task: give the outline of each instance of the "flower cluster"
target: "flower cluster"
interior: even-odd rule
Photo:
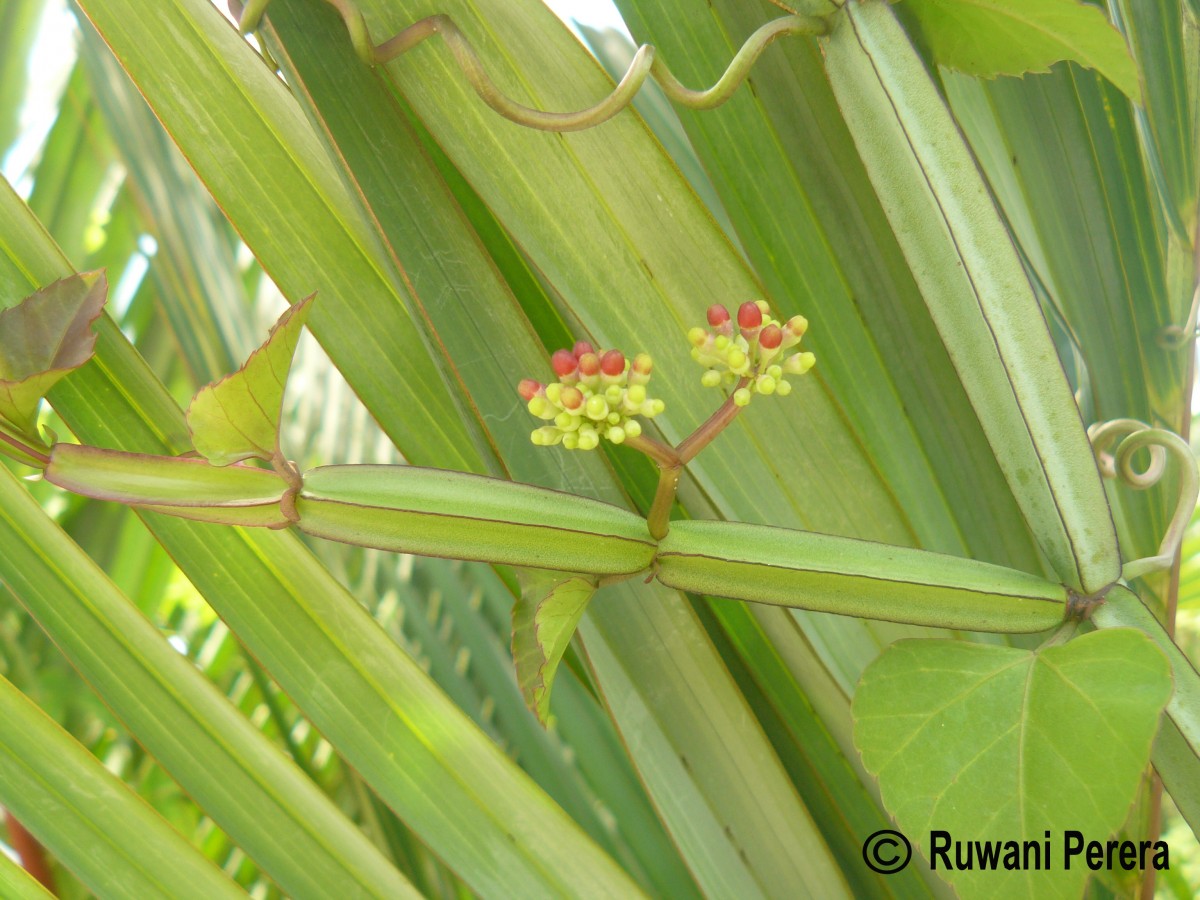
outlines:
[[[768,305],[762,301],[748,301],[738,308],[736,326],[725,306],[719,304],[709,307],[707,317],[711,330],[700,327],[692,328],[688,334],[692,357],[707,369],[700,381],[707,387],[731,386],[745,379],[746,383],[734,390],[733,399],[738,406],[746,406],[754,393],[787,395],[791,388],[784,375],[802,375],[815,364],[815,356],[810,352],[785,353],[800,343],[808,325],[807,318],[798,315],[781,324],[770,316]]]
[[[539,418],[553,423],[538,428],[531,433],[532,442],[543,447],[561,443],[567,449],[591,450],[598,446],[601,436],[617,444],[641,434],[641,425],[633,416],[653,417],[663,411],[663,401],[647,396],[646,385],[652,372],[652,359],[643,352],[630,361],[618,350],[595,351],[590,343],[580,341],[570,350],[562,349],[553,353],[552,366],[560,381],[544,385],[531,379],[521,380],[518,390],[530,413]]]

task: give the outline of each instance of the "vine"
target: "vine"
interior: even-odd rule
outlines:
[[[580,131],[604,123],[628,107],[645,82],[651,77],[670,99],[686,107],[699,110],[712,109],[728,100],[747,78],[757,59],[774,40],[785,35],[823,36],[829,30],[825,19],[804,15],[789,15],[766,23],[749,36],[715,84],[706,90],[687,89],[672,73],[651,44],[639,47],[625,74],[609,96],[589,108],[573,112],[549,112],[528,107],[509,98],[492,81],[470,41],[448,15],[440,14],[421,19],[382,43],[375,44],[364,17],[353,0],[326,0],[342,17],[357,55],[366,65],[375,66],[389,62],[433,36],[441,34],[460,69],[480,98],[492,109],[509,120],[530,128],[553,132]],[[244,5],[237,0],[230,0],[229,7],[244,35],[257,31],[271,0],[252,0]]]

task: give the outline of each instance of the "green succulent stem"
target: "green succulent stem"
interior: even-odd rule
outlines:
[[[38,468],[44,468],[48,465],[50,460],[47,452],[49,448],[35,446],[8,431],[0,425],[0,442],[8,447],[0,447],[0,451],[22,463]]]

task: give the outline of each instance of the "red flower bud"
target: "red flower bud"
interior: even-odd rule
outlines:
[[[652,371],[653,365],[652,359],[650,355],[644,352],[637,354],[632,363],[632,369],[640,374],[647,375]]]
[[[707,312],[707,319],[710,325],[714,327],[718,327],[730,319],[730,315],[726,307],[720,304],[715,304],[710,306]]]
[[[561,378],[574,373],[577,367],[577,359],[571,350],[561,349],[554,352],[552,359],[552,366],[556,374]]]
[[[593,376],[598,374],[601,366],[600,359],[594,352],[588,351],[579,356],[579,370],[582,375],[587,376]]]
[[[745,329],[753,329],[761,326],[763,317],[761,310],[754,301],[747,301],[740,306],[738,312],[738,322],[739,326]]]
[[[605,352],[600,361],[601,370],[605,375],[612,376],[619,376],[624,373],[625,363],[625,358],[621,351],[615,349]]]
[[[777,324],[771,324],[762,330],[759,337],[760,345],[765,349],[771,350],[780,346],[783,337],[782,330]]]
[[[517,389],[521,398],[527,402],[543,390],[543,385],[535,380],[529,379],[522,379],[519,383]]]
[[[575,343],[573,350],[573,355],[578,359],[585,354],[595,352],[593,347],[588,341],[579,341]]]

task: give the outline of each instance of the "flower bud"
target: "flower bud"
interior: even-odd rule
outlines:
[[[792,385],[788,382],[783,380],[779,380],[776,389],[776,394],[780,396],[786,396],[792,392]]]
[[[571,350],[561,349],[554,352],[552,359],[552,367],[557,376],[561,378],[574,374],[577,368],[577,359]]]
[[[527,402],[531,400],[543,390],[543,385],[532,379],[522,379],[519,383],[517,387],[518,392],[522,399]]]
[[[535,445],[542,446],[552,446],[562,441],[563,437],[562,433],[556,428],[549,426],[544,426],[533,431],[531,435],[531,440]]]
[[[735,405],[742,407],[749,405],[751,398],[751,392],[746,388],[740,388],[734,392],[733,397]]]
[[[719,386],[723,379],[722,374],[718,371],[714,369],[709,369],[701,377],[701,384],[706,387],[715,387]]]
[[[640,406],[645,400],[647,395],[645,386],[636,384],[630,386],[627,390],[626,395],[628,402],[635,406]]]
[[[579,370],[582,376],[589,377],[597,375],[600,371],[600,358],[593,352],[584,352],[578,359]]]
[[[609,411],[607,403],[603,397],[596,395],[588,399],[586,405],[586,414],[590,419],[599,420],[606,418]]]
[[[804,352],[791,355],[784,362],[783,367],[785,372],[798,375],[803,374],[809,370],[815,363],[815,355],[810,352]]]
[[[756,390],[763,395],[769,395],[775,392],[777,385],[776,380],[769,375],[764,374],[757,378],[755,384]]]
[[[641,435],[642,431],[640,423],[636,420],[631,419],[623,425],[626,438],[635,438]]]
[[[773,323],[763,328],[759,336],[759,342],[761,347],[768,350],[773,350],[779,347],[782,342],[783,336],[783,332],[777,324]]]
[[[798,338],[803,336],[806,332],[808,327],[808,320],[802,315],[797,315],[790,318],[787,323],[786,327],[788,331]]]
[[[617,377],[624,374],[626,361],[624,356],[619,350],[613,349],[604,353],[600,360],[600,367],[603,374],[612,377]]]
[[[720,304],[714,304],[707,309],[707,319],[710,325],[714,327],[718,327],[730,320],[730,315],[726,307]]]
[[[578,428],[581,422],[581,417],[564,411],[557,414],[554,419],[555,426],[564,432],[574,431]]]
[[[553,406],[544,396],[535,396],[528,401],[527,406],[528,411],[533,415],[539,418],[546,419],[552,419],[557,412]]]
[[[651,358],[648,354],[640,353],[634,359],[628,376],[628,380],[631,385],[644,385],[649,382],[653,366]]]
[[[579,341],[575,343],[572,353],[577,359],[586,353],[594,353],[594,349],[590,342],[584,341]]]
[[[737,318],[740,327],[748,330],[757,328],[762,325],[763,317],[763,312],[755,301],[748,301],[739,307]]]
[[[690,343],[696,347],[703,347],[710,339],[709,333],[699,326],[690,329],[687,336]]]
[[[598,446],[599,442],[599,436],[593,427],[585,431],[582,427],[578,435],[578,448],[582,450],[591,450]]]
[[[605,435],[611,443],[618,444],[623,443],[626,437],[626,433],[624,429],[615,424],[607,430]]]
[[[584,402],[584,397],[581,391],[574,387],[565,387],[560,391],[559,401],[563,408],[572,412],[579,412]]]
[[[546,386],[544,394],[547,400],[552,404],[559,404],[563,385],[557,381]]]

